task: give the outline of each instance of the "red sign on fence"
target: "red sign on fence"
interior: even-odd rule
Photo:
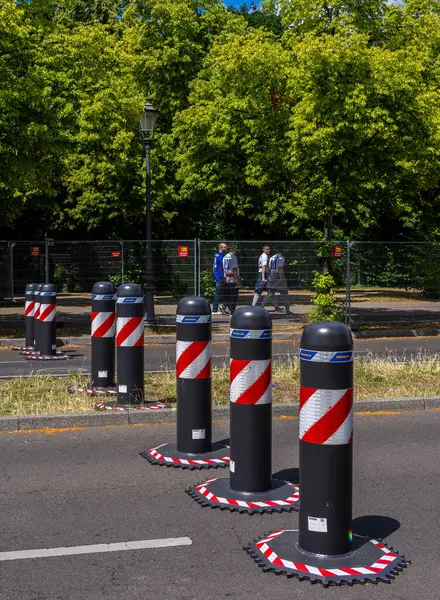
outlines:
[[[121,252],[120,251],[116,251],[111,253],[112,257],[113,257],[117,258],[121,256]]]
[[[189,256],[189,247],[187,246],[178,246],[178,257],[183,258],[188,258]]]
[[[30,246],[30,256],[33,257],[39,257],[40,255],[40,247],[38,246]]]
[[[335,258],[339,258],[343,257],[343,249],[341,245],[334,245],[332,248],[332,257]]]

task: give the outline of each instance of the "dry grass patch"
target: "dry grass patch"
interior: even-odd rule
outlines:
[[[355,363],[355,399],[360,400],[378,398],[440,396],[440,358],[421,357],[417,360],[403,363],[391,358],[380,360],[371,357]],[[68,386],[74,384],[87,384],[87,378],[79,374],[73,374],[66,378],[57,378],[45,375],[38,375],[28,378],[8,380],[0,382],[0,415],[14,415],[83,412],[92,411],[97,400],[82,393],[69,394],[67,390]],[[277,403],[297,402],[299,389],[299,361],[294,356],[289,364],[275,364],[273,370],[273,401]],[[176,398],[175,371],[164,371],[163,373],[147,374],[145,378],[145,389],[148,400],[175,404]],[[213,405],[227,405],[229,395],[229,368],[224,367],[213,370]]]

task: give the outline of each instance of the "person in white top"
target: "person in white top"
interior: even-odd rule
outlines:
[[[271,247],[267,244],[263,246],[263,252],[258,260],[258,278],[254,290],[254,295],[252,303],[253,306],[257,306],[260,302],[261,298],[263,292],[266,287],[267,280],[269,275],[269,258]]]
[[[240,280],[238,262],[236,254],[236,247],[230,247],[229,251],[223,258],[224,283],[222,300],[219,306],[220,310],[226,315],[228,308],[231,315],[234,313],[236,307],[238,296],[238,285]]]
[[[284,310],[275,305],[275,311],[284,313],[285,314],[290,314],[288,290],[284,269],[285,263],[285,259],[281,251],[276,251],[278,252],[271,257],[269,262],[270,274],[267,285],[268,293],[262,302],[262,306],[265,307],[270,300],[275,297],[275,293],[279,293],[281,295],[284,305]]]

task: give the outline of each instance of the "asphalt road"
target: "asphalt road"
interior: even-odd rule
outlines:
[[[53,433],[0,433],[0,552],[181,537],[190,537],[192,545],[186,546],[0,562],[0,600],[289,600],[293,598],[353,600],[438,600],[438,569],[440,561],[440,538],[438,534],[438,508],[440,504],[440,477],[439,446],[440,411],[381,415],[355,415],[355,443],[353,531],[375,537],[385,536],[391,545],[413,561],[391,584],[324,589],[320,586],[262,572],[242,549],[243,544],[264,533],[282,528],[296,528],[298,520],[297,514],[255,515],[251,517],[202,507],[184,493],[185,487],[212,476],[213,472],[189,472],[151,465],[138,455],[140,450],[175,438],[175,425],[128,426]],[[275,419],[273,468],[288,478],[297,466],[297,419]],[[214,428],[215,440],[228,436],[228,422],[218,422]],[[215,475],[228,476],[225,469]]]
[[[86,373],[90,372],[90,345],[79,348],[72,348],[64,350],[69,356],[69,360],[50,363],[25,360],[16,352],[0,348],[0,377],[7,377],[25,375],[36,372],[63,375],[73,372],[82,371]],[[405,338],[363,339],[355,340],[355,352],[358,357],[367,357],[371,355],[384,357],[389,356],[397,360],[411,360],[421,355],[438,355],[440,351],[440,340],[437,336],[423,338]],[[175,368],[175,345],[156,345],[152,344],[145,347],[145,371],[155,371]],[[274,341],[273,346],[274,360],[289,361],[297,355],[300,341]],[[213,347],[213,366],[220,366],[228,363],[229,343],[214,342]]]

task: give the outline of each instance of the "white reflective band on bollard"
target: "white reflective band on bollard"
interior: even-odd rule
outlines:
[[[176,315],[176,323],[198,324],[205,323],[211,323],[212,319],[211,315]]]
[[[243,360],[231,359],[230,364],[230,402],[238,404],[258,405],[272,403],[271,371],[271,360]]]
[[[91,336],[99,338],[109,337],[113,337],[115,334],[115,312],[92,312],[91,323]]]
[[[353,362],[353,351],[343,351],[333,352],[319,351],[300,349],[300,359],[302,360],[314,362],[336,363]]]
[[[306,442],[325,445],[338,445],[351,443],[353,428],[353,395],[351,389],[339,390],[317,389],[301,387],[300,392],[299,438]]]
[[[144,340],[144,330],[143,317],[118,317],[116,324],[116,346],[127,347],[143,346]]]
[[[195,342],[176,340],[176,373],[177,377],[187,379],[205,379],[211,377],[211,341],[203,341]]]

